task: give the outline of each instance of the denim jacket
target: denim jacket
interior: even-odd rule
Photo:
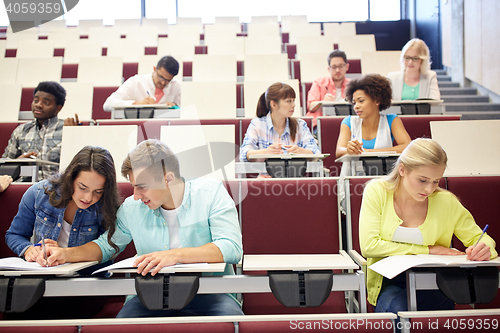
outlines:
[[[45,194],[45,189],[52,186],[46,179],[33,185],[26,191],[21,200],[18,211],[12,222],[10,227],[5,235],[6,243],[18,256],[23,257],[26,250],[32,245],[30,238],[33,234],[34,229],[36,233],[36,242],[41,241],[41,235],[47,238],[57,241],[62,228],[65,208],[55,208],[49,202],[49,195]],[[100,201],[86,209],[78,209],[74,217],[68,241],[68,247],[73,247],[82,245],[95,239],[105,231],[101,225],[102,215],[98,212],[102,203]]]

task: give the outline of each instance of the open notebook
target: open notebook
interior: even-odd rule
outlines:
[[[389,256],[369,266],[370,269],[390,279],[407,270],[413,267],[430,267],[437,266],[435,267],[452,266],[500,266],[500,257],[489,261],[467,261],[466,255],[448,256],[450,255],[438,255],[420,254],[418,255],[407,255]]]

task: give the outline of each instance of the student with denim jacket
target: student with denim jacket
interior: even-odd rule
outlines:
[[[35,261],[42,248],[30,242],[30,238],[35,232],[35,243],[40,242],[43,236],[47,244],[56,245],[62,247],[72,247],[82,245],[95,239],[106,230],[114,233],[116,216],[116,212],[119,206],[119,199],[116,182],[116,175],[113,160],[109,152],[103,148],[86,146],[76,155],[63,173],[37,183],[30,187],[23,196],[20,203],[18,212],[5,236],[7,245],[19,256],[28,261]]]
[[[108,241],[110,246],[118,250],[117,246],[110,240],[115,230],[116,213],[120,203],[117,187],[114,164],[111,154],[103,148],[87,146],[78,152],[62,174],[54,176],[33,185],[26,191],[21,200],[18,212],[5,236],[7,245],[20,257],[28,261],[36,261],[37,256],[42,252],[42,247],[34,245],[40,242],[43,237],[47,247],[73,247],[85,244],[97,238],[108,229],[109,236]],[[42,298],[32,307],[22,314],[4,314],[10,319],[51,319],[84,318],[91,317],[101,309],[104,303],[104,298],[94,297],[80,297],[76,300],[72,297]],[[34,232],[35,244],[29,241]]]

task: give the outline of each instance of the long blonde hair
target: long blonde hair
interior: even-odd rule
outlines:
[[[414,140],[406,147],[397,160],[392,170],[383,180],[385,180],[384,184],[387,189],[395,191],[399,188],[401,181],[401,176],[399,170],[399,166],[402,165],[410,172],[422,166],[447,166],[447,157],[446,153],[440,145],[435,140],[423,138],[418,138]],[[437,191],[443,190],[438,186]]]
[[[430,71],[431,61],[430,56],[430,52],[428,47],[424,41],[418,38],[414,38],[407,42],[403,48],[401,52],[400,61],[401,67],[404,72],[405,68],[405,56],[407,51],[411,48],[415,49],[419,57],[422,61],[420,68],[420,74],[426,75]]]

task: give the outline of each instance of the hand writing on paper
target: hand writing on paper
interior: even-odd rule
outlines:
[[[269,147],[265,149],[264,154],[283,154],[282,145],[279,141],[278,143],[274,143],[268,146]]]
[[[47,262],[50,267],[64,264],[67,261],[66,256],[66,250],[68,250],[64,248],[60,248],[58,245],[54,245],[53,241],[49,243],[47,239],[46,241]],[[36,259],[37,263],[42,266],[46,266],[46,264],[43,252],[41,250]]]
[[[362,142],[360,142],[357,140],[352,140],[347,143],[347,153],[351,155],[358,155],[362,153],[364,151],[362,146]]]
[[[288,153],[299,154],[301,153],[302,149],[296,145],[285,145],[285,148],[287,148]]]
[[[137,105],[154,104],[156,104],[156,99],[155,101],[154,97],[149,96],[140,101],[136,101],[132,104]]]
[[[168,107],[172,107],[177,105],[176,104],[172,102],[167,102],[165,103]]]
[[[137,267],[137,273],[145,276],[150,270],[152,276],[156,275],[163,267],[170,266],[177,264],[177,260],[176,249],[172,250],[159,251],[139,256],[134,262],[132,266]]]
[[[464,255],[465,253],[456,249],[452,248],[445,247],[438,245],[434,245],[432,246],[428,246],[429,250],[429,254],[438,255]]]
[[[467,258],[467,260],[474,261],[486,261],[490,260],[491,254],[490,247],[485,244],[481,242],[480,241],[477,245],[468,247],[466,250]]]
[[[335,101],[335,99],[336,99],[334,95],[330,93],[328,93],[324,96],[323,100],[326,101]]]
[[[31,246],[25,251],[24,256],[25,260],[29,262],[33,262],[37,261],[37,257],[39,256],[42,251],[41,241],[33,246]],[[51,239],[45,239],[45,244],[48,245],[57,247],[59,246],[57,242]],[[45,265],[45,259],[43,259],[43,265]],[[43,258],[43,253],[41,254],[42,258]]]

